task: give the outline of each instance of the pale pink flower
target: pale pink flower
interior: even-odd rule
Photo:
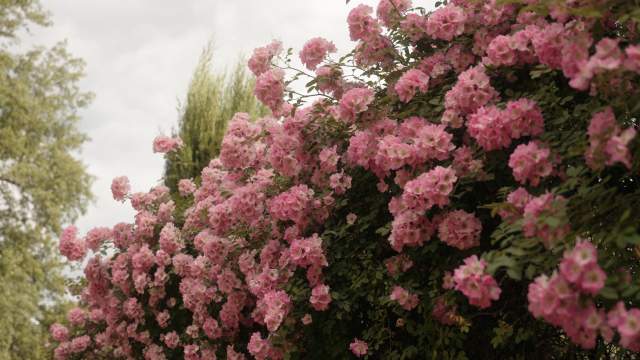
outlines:
[[[352,353],[358,357],[361,357],[368,354],[368,344],[365,342],[356,338],[352,342],[349,347]]]
[[[122,176],[112,179],[111,190],[113,198],[118,201],[123,201],[131,189],[130,185],[129,180],[126,176]]]
[[[331,42],[325,39],[320,37],[316,37],[311,39],[304,44],[303,48],[299,53],[302,63],[310,70],[315,70],[317,66],[324,60],[328,53],[332,53],[337,51],[335,45]]]

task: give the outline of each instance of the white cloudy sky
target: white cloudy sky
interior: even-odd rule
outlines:
[[[340,51],[348,51],[353,45],[349,40],[346,22],[348,11],[360,2],[375,6],[377,0],[354,0],[347,6],[344,0],[109,0],[42,0],[43,6],[51,12],[54,26],[41,31],[35,31],[30,41],[46,45],[66,38],[71,52],[87,61],[86,77],[82,82],[82,88],[96,93],[95,101],[82,114],[81,128],[91,139],[84,147],[80,156],[96,179],[92,189],[97,199],[77,224],[83,232],[95,226],[110,226],[121,221],[132,221],[133,211],[126,205],[113,201],[110,192],[111,178],[125,174],[130,178],[134,191],[145,191],[160,181],[164,159],[151,151],[152,139],[161,132],[168,133],[177,120],[176,104],[186,91],[191,74],[202,48],[210,38],[214,38],[216,66],[220,69],[232,66],[241,54],[249,55],[255,47],[264,45],[275,38],[298,51],[308,38],[321,36],[333,41]],[[424,6],[432,1],[415,0],[414,4]]]

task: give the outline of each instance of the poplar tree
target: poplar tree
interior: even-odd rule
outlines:
[[[165,183],[175,195],[177,191],[177,184],[180,179],[198,179],[203,168],[207,166],[210,160],[219,154],[221,144],[228,122],[236,112],[245,112],[250,114],[253,118],[267,114],[268,110],[257,101],[253,94],[255,79],[246,72],[246,63],[242,60],[237,63],[231,72],[214,73],[212,69],[213,61],[213,45],[211,41],[203,50],[198,63],[194,71],[184,102],[178,106],[180,115],[176,132],[184,144],[179,150],[168,155],[165,167]],[[180,198],[176,196],[176,202],[179,209],[181,204]]]

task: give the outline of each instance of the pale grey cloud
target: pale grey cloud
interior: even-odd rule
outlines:
[[[34,33],[33,42],[48,44],[67,38],[72,53],[85,59],[87,76],[82,82],[83,88],[96,93],[96,99],[82,114],[81,129],[91,137],[80,156],[96,179],[93,190],[97,200],[77,223],[82,232],[96,226],[110,226],[121,221],[132,221],[133,212],[128,205],[117,203],[111,199],[110,183],[113,176],[128,175],[135,191],[145,191],[160,181],[164,159],[151,151],[152,139],[161,132],[168,133],[177,120],[176,102],[185,92],[192,72],[202,48],[212,36],[215,40],[215,63],[221,69],[234,65],[240,54],[248,56],[255,47],[264,45],[275,38],[298,51],[310,37],[321,36],[333,41],[342,53],[354,45],[349,40],[346,22],[347,12],[359,2],[375,6],[377,0],[353,1],[347,6],[343,0],[237,0],[233,1],[213,0],[86,0],[80,1],[58,0],[43,0],[43,4],[53,15],[54,26]],[[414,1],[421,6],[432,1]]]

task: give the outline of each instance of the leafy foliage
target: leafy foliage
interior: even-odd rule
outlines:
[[[62,264],[55,248],[55,236],[64,224],[72,221],[83,212],[89,199],[91,179],[84,166],[75,155],[86,138],[76,127],[79,118],[76,110],[87,105],[93,95],[79,90],[78,82],[83,72],[83,62],[69,54],[63,42],[49,49],[39,47],[23,52],[18,52],[19,33],[31,25],[49,25],[49,18],[37,1],[3,1],[0,5],[0,179],[0,310],[3,315],[0,321],[0,359],[38,359],[51,357],[47,338],[48,326],[63,317],[67,308]]]

